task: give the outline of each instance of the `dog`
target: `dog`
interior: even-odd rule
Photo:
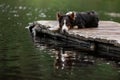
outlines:
[[[64,32],[68,32],[70,28],[71,29],[75,27],[73,26],[78,26],[78,28],[89,28],[98,27],[99,17],[98,19],[98,14],[94,11],[89,11],[87,12],[69,12],[63,15],[64,14],[57,13],[57,19],[59,23],[59,28],[60,26],[59,30],[64,33]]]

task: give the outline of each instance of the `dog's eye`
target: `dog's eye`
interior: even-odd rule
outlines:
[[[62,22],[59,23],[60,27],[61,27],[65,24]]]
[[[71,24],[69,23],[65,24],[68,26],[71,26]]]
[[[63,21],[62,23],[61,21],[61,25],[64,25]]]

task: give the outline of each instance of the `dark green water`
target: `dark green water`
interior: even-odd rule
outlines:
[[[0,0],[0,80],[120,80],[120,66],[119,68],[120,62],[118,61],[110,60],[106,60],[106,58],[104,58],[96,57],[91,55],[87,55],[83,52],[80,52],[77,48],[77,50],[73,47],[67,46],[67,48],[62,47],[69,44],[63,44],[62,46],[58,46],[62,44],[61,43],[57,43],[56,44],[54,40],[45,39],[41,39],[41,43],[39,44],[39,48],[36,48],[33,43],[30,36],[28,31],[25,28],[25,26],[28,26],[28,23],[31,22],[38,20],[46,20],[50,19],[55,20],[56,18],[56,12],[60,12],[64,13],[68,11],[87,11],[94,10],[98,12],[101,20],[110,20],[120,22],[120,0]],[[72,53],[73,53],[72,58],[66,58],[66,63],[61,64],[59,61],[58,53],[62,53],[62,52],[71,54]]]

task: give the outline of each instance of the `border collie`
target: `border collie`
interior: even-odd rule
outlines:
[[[64,33],[64,32],[68,32],[69,30],[70,29],[75,27],[73,26],[77,26],[79,28],[89,28],[98,27],[98,25],[99,19],[97,13],[94,11],[90,11],[88,12],[69,12],[63,15],[59,13],[57,13],[57,18],[59,22],[59,25],[60,29],[59,30]]]

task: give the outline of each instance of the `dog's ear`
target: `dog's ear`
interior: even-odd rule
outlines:
[[[57,13],[56,16],[57,20],[59,20],[61,18],[62,14],[61,13]]]
[[[70,17],[70,18],[74,20],[75,18],[75,13],[73,12],[69,15]]]

